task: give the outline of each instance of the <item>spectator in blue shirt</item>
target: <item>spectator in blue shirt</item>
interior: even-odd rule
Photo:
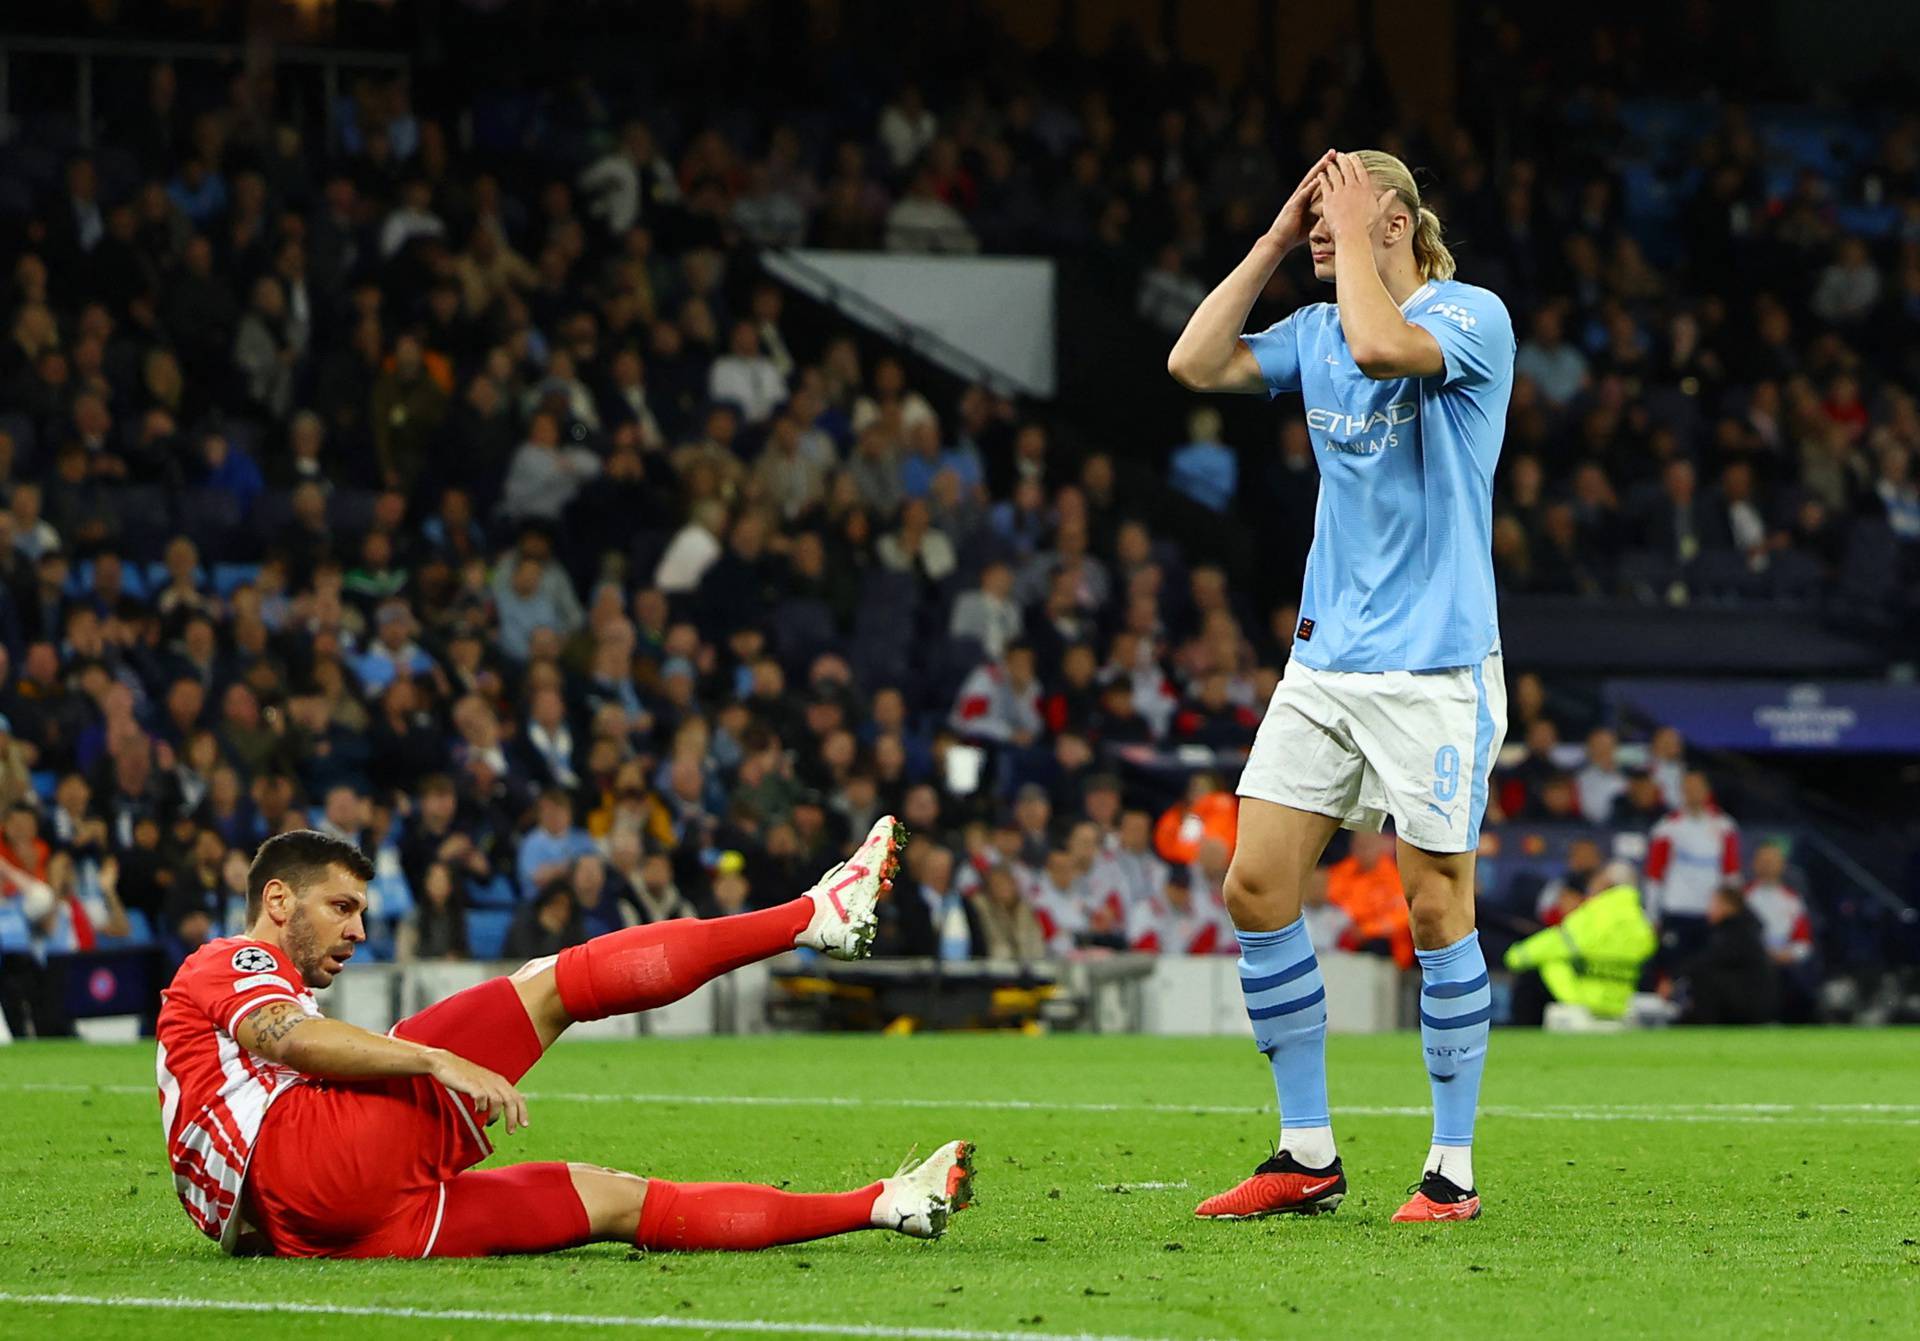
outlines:
[[[1169,484],[1185,496],[1217,513],[1230,511],[1237,488],[1238,462],[1233,450],[1220,441],[1222,422],[1220,414],[1211,407],[1195,410],[1189,420],[1190,442],[1174,451],[1169,467]]]
[[[576,858],[597,853],[597,849],[589,835],[575,825],[573,803],[567,792],[559,788],[550,788],[542,793],[538,807],[538,824],[521,839],[517,868],[522,897],[531,898],[548,883],[567,877]]]

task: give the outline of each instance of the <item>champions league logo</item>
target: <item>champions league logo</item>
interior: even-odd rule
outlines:
[[[231,960],[233,970],[245,974],[254,974],[272,972],[278,969],[277,962],[269,952],[257,946],[247,946],[236,951]]]

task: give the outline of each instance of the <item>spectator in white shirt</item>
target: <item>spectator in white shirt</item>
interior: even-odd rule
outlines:
[[[938,133],[938,121],[926,106],[918,85],[908,84],[900,92],[899,96],[882,110],[877,127],[877,136],[894,170],[902,171],[926,150]]]
[[[424,179],[412,179],[401,188],[399,205],[388,214],[382,227],[380,245],[383,259],[391,259],[409,243],[417,238],[444,239],[447,230],[445,224],[431,209],[432,191],[430,184]]]
[[[1586,746],[1586,761],[1575,776],[1579,807],[1588,821],[1597,824],[1607,823],[1611,816],[1615,799],[1626,791],[1629,780],[1617,760],[1618,737],[1611,729],[1597,728],[1588,735]]]
[[[1882,291],[1881,276],[1872,263],[1866,242],[1859,237],[1845,237],[1838,245],[1834,261],[1821,272],[1810,300],[1813,311],[1825,322],[1836,325],[1850,325],[1864,321],[1878,304]]]
[[[1786,856],[1784,849],[1775,842],[1758,847],[1753,856],[1751,878],[1746,890],[1747,906],[1760,921],[1767,951],[1776,964],[1787,968],[1807,962],[1813,953],[1812,929],[1804,899],[1785,882]]]
[[[1010,565],[995,561],[984,568],[977,588],[961,594],[955,603],[949,623],[949,636],[977,639],[990,657],[999,659],[1021,635],[1023,624],[1022,608],[1012,599],[1014,575]]]
[[[672,205],[680,199],[673,167],[657,152],[649,127],[638,121],[623,126],[620,146],[590,165],[580,176],[578,183],[583,194],[589,198],[588,213],[601,219],[611,236],[622,237],[645,217],[647,204]]]
[[[729,353],[715,360],[709,376],[709,395],[713,400],[730,402],[739,406],[746,423],[754,425],[763,424],[788,397],[787,380],[773,361],[762,352],[758,332],[753,322],[742,320],[734,324],[729,341]]]
[[[1646,908],[1649,918],[1662,929],[1664,946],[1682,957],[1705,942],[1708,909],[1715,893],[1726,880],[1739,878],[1741,870],[1738,824],[1715,805],[1707,778],[1696,770],[1684,776],[1682,805],[1653,827],[1646,866]]]
[[[502,510],[513,520],[556,521],[583,485],[600,473],[600,460],[594,452],[582,447],[566,447],[560,443],[558,422],[552,415],[544,412],[535,414],[529,425],[529,439],[515,452],[503,489]]]
[[[655,570],[654,585],[668,595],[681,595],[696,590],[707,571],[724,551],[719,536],[726,526],[727,511],[724,505],[714,500],[706,500],[695,505],[688,522],[671,538]]]
[[[1010,647],[1002,660],[985,663],[974,670],[962,685],[949,718],[953,729],[966,738],[1022,746],[1033,743],[1044,731],[1040,685],[1035,675],[1033,650],[1023,644]]]
[[[901,253],[973,255],[979,251],[979,244],[963,216],[938,195],[931,174],[923,170],[915,176],[905,195],[886,213],[884,250]]]
[[[875,546],[876,556],[882,565],[894,571],[917,573],[929,582],[938,583],[952,573],[957,564],[957,557],[950,539],[931,524],[929,507],[924,499],[909,499],[902,505],[898,528],[882,536]]]

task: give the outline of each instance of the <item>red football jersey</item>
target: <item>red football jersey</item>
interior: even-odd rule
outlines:
[[[238,1022],[253,1010],[272,1001],[291,1000],[313,1017],[321,1012],[283,949],[255,940],[231,936],[210,941],[188,958],[163,993],[157,1025],[157,1074],[164,1132],[177,1195],[192,1222],[231,1253],[240,1234],[242,1217],[237,1212],[250,1155],[269,1104],[303,1078],[296,1071],[241,1048],[232,1035]]]

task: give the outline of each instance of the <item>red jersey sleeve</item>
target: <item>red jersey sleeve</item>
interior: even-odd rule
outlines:
[[[223,1032],[231,1036],[240,1020],[253,1010],[274,1000],[299,1002],[308,991],[284,950],[258,941],[231,938],[208,945],[183,966],[172,987],[200,1010]]]

